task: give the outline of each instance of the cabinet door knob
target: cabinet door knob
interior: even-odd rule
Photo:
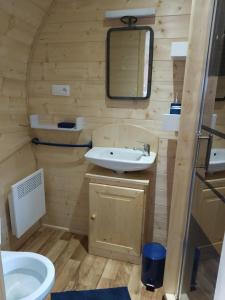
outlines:
[[[95,220],[96,218],[96,214],[92,214],[91,217],[92,220]]]

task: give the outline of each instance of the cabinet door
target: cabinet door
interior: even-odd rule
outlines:
[[[98,184],[90,183],[90,212],[89,235],[89,245],[90,249],[101,249],[106,252],[109,251],[113,253],[113,251],[118,252],[122,254],[136,256],[140,256],[141,251],[143,222],[144,202],[144,190]]]

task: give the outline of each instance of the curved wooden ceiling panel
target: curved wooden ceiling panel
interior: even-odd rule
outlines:
[[[26,84],[27,66],[31,49],[37,30],[41,24],[44,16],[52,3],[52,0],[0,0],[0,141],[1,145],[0,156],[0,161],[4,159],[19,147],[29,140],[28,131],[26,95],[27,95]]]

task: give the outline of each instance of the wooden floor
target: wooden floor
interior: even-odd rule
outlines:
[[[63,231],[45,227],[41,227],[21,248],[20,251],[27,251],[36,252],[46,256],[54,263],[56,271],[56,282],[53,291],[76,290],[81,290],[127,286],[129,290],[132,300],[157,300],[162,299],[162,292],[160,289],[153,293],[145,290],[140,281],[140,266],[135,265],[128,263],[95,256],[88,254],[87,249],[87,237],[77,235]],[[50,300],[50,296],[46,299]]]

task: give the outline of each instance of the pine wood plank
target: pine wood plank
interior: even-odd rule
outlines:
[[[30,146],[28,145],[30,140],[28,127],[27,108],[26,97],[27,99],[27,88],[26,84],[27,74],[27,68],[32,44],[38,28],[41,25],[43,17],[50,4],[50,0],[46,1],[37,1],[44,7],[40,8],[34,3],[29,0],[0,0],[0,36],[1,40],[0,47],[0,58],[1,62],[0,73],[0,100],[1,104],[0,111],[0,141],[1,145],[0,154],[1,189],[3,190],[3,194],[0,200],[3,210],[2,212],[4,220],[3,234],[3,248],[14,249],[21,245],[37,226],[30,231],[19,240],[16,239],[12,236],[8,210],[7,199],[10,186],[23,177],[27,176],[34,171],[36,162]]]

